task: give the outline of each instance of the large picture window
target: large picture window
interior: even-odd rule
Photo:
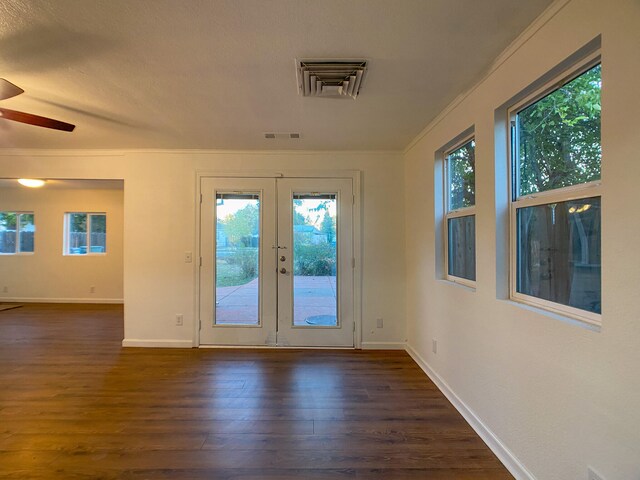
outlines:
[[[474,287],[476,278],[475,218],[475,139],[467,138],[460,144],[445,153],[445,206],[446,210],[445,219],[446,224],[445,233],[446,267],[447,279],[469,285]]]
[[[511,140],[512,202],[511,206],[512,266],[511,295],[513,299],[545,308],[595,324],[600,324],[601,304],[601,206],[600,181],[601,164],[600,117],[601,67],[598,57],[594,57],[567,76],[557,80],[542,91],[510,110]]]
[[[106,253],[106,213],[81,213],[75,212],[65,214],[65,254],[70,255],[102,254]]]
[[[34,253],[35,221],[33,212],[0,212],[0,254],[9,254]]]

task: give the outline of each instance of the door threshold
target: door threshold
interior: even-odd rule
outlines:
[[[288,346],[268,345],[199,345],[198,348],[207,349],[254,349],[277,350],[301,350],[299,349],[308,350],[356,350],[356,348],[352,346],[294,346],[286,345]]]

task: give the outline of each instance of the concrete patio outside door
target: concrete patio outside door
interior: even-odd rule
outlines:
[[[336,276],[294,276],[294,325],[332,325],[336,323]],[[243,324],[252,325],[258,317],[258,278],[243,285],[227,287],[216,287],[217,324]]]

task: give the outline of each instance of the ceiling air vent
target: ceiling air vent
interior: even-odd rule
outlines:
[[[270,133],[264,133],[264,138],[267,139],[298,139],[302,138],[300,133],[274,133],[268,132]]]
[[[299,91],[303,96],[338,97],[350,97],[354,99],[358,96],[368,63],[364,60],[296,60],[298,87]]]

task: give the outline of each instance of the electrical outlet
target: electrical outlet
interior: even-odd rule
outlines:
[[[383,318],[377,318],[376,321],[377,328],[383,328]]]
[[[90,286],[90,293],[95,293],[95,286]]]
[[[432,339],[432,352],[435,354],[437,354],[437,341],[436,339]]]
[[[181,314],[177,314],[176,317],[176,326],[182,326],[183,324],[183,315]]]
[[[3,293],[8,293],[9,289],[8,290],[8,286],[4,286],[3,289]]]
[[[192,252],[188,251],[186,253],[185,251],[184,259],[185,263],[192,263]]]
[[[588,467],[588,480],[605,480],[604,478],[591,467]]]

